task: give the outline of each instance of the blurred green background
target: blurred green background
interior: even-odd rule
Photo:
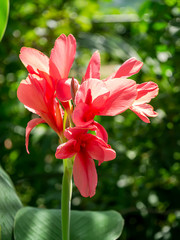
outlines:
[[[179,183],[180,171],[180,36],[180,0],[174,0],[95,0],[17,0],[11,1],[9,21],[5,34],[0,46],[0,163],[12,178],[18,193],[24,205],[53,208],[59,208],[62,176],[62,161],[55,159],[54,154],[58,145],[58,139],[55,133],[47,126],[42,124],[31,132],[29,148],[30,156],[25,151],[25,128],[28,121],[33,117],[17,99],[16,92],[20,81],[26,77],[28,73],[18,58],[21,46],[34,47],[49,55],[55,40],[61,33],[72,34],[77,38],[77,52],[71,75],[81,79],[92,54],[97,48],[100,52],[102,65],[101,70],[102,79],[106,77],[117,69],[124,61],[133,56],[145,63],[138,75],[131,77],[139,83],[146,81],[154,81],[159,85],[160,93],[151,103],[159,114],[157,118],[151,120],[151,124],[145,124],[130,110],[116,117],[98,117],[98,121],[106,128],[109,134],[109,142],[117,152],[117,159],[110,162],[106,162],[97,168],[99,180],[96,194],[92,199],[81,197],[75,186],[73,190],[72,209],[87,210],[104,210],[113,209],[119,211],[125,219],[125,225],[121,240],[179,239],[180,211],[179,207],[180,199]]]

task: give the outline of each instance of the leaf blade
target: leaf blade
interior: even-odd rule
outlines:
[[[0,7],[1,5],[0,10],[0,42],[4,34],[6,27],[8,19],[9,11],[9,0],[0,0]]]
[[[71,215],[70,238],[72,240],[92,240],[96,239],[111,240],[115,240],[121,235],[123,227],[124,222],[120,214],[114,211],[97,212],[83,211],[71,211]],[[57,210],[39,209],[30,207],[26,207],[19,210],[17,214],[15,220],[15,229],[14,233],[15,235],[15,240],[21,240],[23,236],[23,240],[34,240],[32,239],[41,240],[62,240],[61,221],[61,211]]]
[[[12,182],[8,175],[6,174],[4,170],[0,167],[0,223],[1,231],[0,235],[2,239],[7,240],[13,239],[12,238],[12,234],[14,223],[14,218],[17,211],[18,210],[22,207],[22,205],[16,193]]]

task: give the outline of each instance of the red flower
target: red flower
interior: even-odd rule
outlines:
[[[108,81],[103,81],[96,79],[89,79],[83,82],[78,90],[76,94],[75,101],[76,106],[74,110],[73,116],[73,120],[76,126],[86,126],[93,123],[95,115],[113,116],[121,113],[129,108],[132,104],[135,99],[137,94],[136,85],[135,81],[127,79],[121,78],[117,78],[113,79],[109,79]]]
[[[26,131],[26,149],[29,154],[28,147],[29,135],[32,129],[38,124],[45,122],[60,136],[61,133],[63,129],[63,111],[59,103],[56,99],[54,95],[54,90],[52,86],[48,81],[47,79],[38,77],[39,76],[30,73],[26,80],[21,81],[20,85],[17,92],[18,99],[23,103],[28,110],[40,116],[40,118],[37,118],[30,121],[27,126]]]
[[[69,79],[68,76],[75,57],[76,49],[76,39],[71,35],[67,37],[63,34],[55,41],[54,47],[51,52],[50,59],[45,55],[37,50],[23,47],[19,57],[29,72],[27,79],[21,82],[17,92],[18,97],[28,110],[40,116],[40,118],[33,119],[28,124],[26,130],[26,147],[28,154],[28,143],[31,130],[38,124],[46,122],[59,136],[62,141],[69,140],[58,146],[56,153],[56,157],[60,159],[71,158],[74,156],[73,175],[75,184],[83,197],[92,197],[95,193],[97,182],[97,176],[95,164],[93,159],[98,160],[100,165],[102,162],[112,160],[116,157],[115,151],[107,144],[108,140],[108,135],[105,129],[98,123],[93,120],[96,115],[113,116],[117,115],[128,109],[133,111],[145,122],[149,122],[148,117],[154,117],[158,115],[153,110],[152,106],[147,103],[159,93],[157,84],[150,82],[139,84],[127,78],[139,72],[143,64],[141,61],[131,58],[121,65],[117,71],[104,80],[100,80],[100,56],[98,50],[93,54],[88,65],[87,69],[80,86],[76,79]],[[64,118],[64,125],[63,122],[63,110],[59,102],[56,98],[60,100],[67,113]],[[62,129],[72,124],[72,119],[77,127]],[[88,130],[95,131],[96,136],[88,133]],[[73,100],[73,105],[69,104],[71,99]],[[73,106],[76,107],[72,114]]]
[[[128,109],[133,103],[136,98],[137,94],[136,84],[135,81],[126,78],[138,72],[144,63],[137,61],[134,57],[128,60],[119,68],[117,72],[113,73],[113,74],[103,81],[99,80],[100,78],[100,56],[97,50],[92,56],[88,66],[84,77],[83,78],[83,82],[76,93],[75,102],[76,107],[73,114],[73,120],[76,126],[86,126],[94,123],[94,119],[95,115],[99,115],[112,116],[119,114]]]
[[[116,156],[115,151],[105,142],[100,138],[91,134],[87,133],[88,129],[84,129],[75,127],[76,128],[69,128],[65,130],[64,134],[68,141],[60,145],[57,149],[56,154],[56,158],[62,159],[69,158],[73,157],[75,154],[75,158],[73,168],[73,176],[75,185],[77,186],[82,196],[86,197],[90,196],[90,197],[94,196],[97,184],[97,175],[95,165],[93,159],[99,160],[99,165],[104,161],[113,160]]]
[[[136,58],[131,58],[121,65],[119,69],[114,73],[104,80],[100,82],[100,56],[97,50],[92,56],[88,66],[84,77],[81,85],[78,90],[76,95],[75,102],[76,107],[73,114],[73,120],[76,126],[86,126],[95,124],[93,118],[97,115],[113,116],[121,113],[129,108],[133,111],[145,122],[149,122],[147,116],[152,117],[158,116],[157,114],[150,105],[144,103],[148,102],[158,94],[158,85],[152,82],[141,84],[136,84],[133,80],[127,79],[129,77],[139,72],[143,64],[142,62],[135,59]]]
[[[44,77],[49,79],[49,81],[56,91],[57,96],[60,101],[67,101],[71,99],[71,94],[70,87],[71,79],[68,79],[69,72],[73,63],[75,57],[76,49],[76,42],[75,38],[71,34],[67,37],[63,34],[56,39],[54,47],[51,52],[50,59],[45,55],[36,49],[24,47],[21,49],[20,58],[23,63],[29,72],[31,74],[35,74],[40,77]]]

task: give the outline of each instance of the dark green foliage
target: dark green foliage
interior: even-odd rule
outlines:
[[[13,233],[14,221],[16,212],[22,207],[22,205],[16,193],[12,181],[11,183],[11,179],[9,177],[0,166],[0,239],[8,240],[12,239]]]
[[[120,214],[114,211],[105,211],[99,212],[91,211],[71,211],[70,240],[92,240],[96,239],[111,240],[116,240],[121,234],[124,222]],[[27,207],[21,209],[16,215],[14,232],[15,240],[21,240],[22,238],[25,240],[60,240],[62,239],[61,218],[61,211],[56,209],[51,210],[47,209],[40,209]]]
[[[77,210],[107,210],[112,209],[121,212],[125,220],[125,224],[121,240],[144,239],[150,240],[155,239],[178,239],[179,217],[179,203],[180,147],[180,74],[179,60],[180,48],[180,33],[179,28],[180,8],[179,1],[175,0],[141,1],[122,1],[124,9],[121,5],[121,1],[102,0],[96,1],[86,0],[53,1],[47,0],[17,0],[11,2],[10,17],[6,32],[0,46],[0,106],[1,112],[0,121],[0,144],[1,164],[12,177],[19,195],[24,204],[33,206],[55,208],[60,206],[60,195],[62,176],[62,162],[53,157],[58,143],[58,137],[44,123],[33,131],[30,137],[30,156],[26,153],[24,143],[24,136],[26,124],[32,116],[17,99],[16,92],[20,81],[27,76],[27,72],[18,57],[21,46],[30,46],[38,49],[49,55],[55,40],[62,32],[66,34],[73,33],[77,40],[77,55],[71,75],[80,80],[84,73],[91,55],[97,48],[100,52],[102,61],[102,79],[109,75],[124,61],[133,56],[143,61],[144,65],[141,72],[131,78],[140,83],[147,81],[154,81],[159,85],[160,93],[151,103],[160,115],[156,119],[152,119],[150,124],[145,124],[133,113],[129,110],[121,115],[114,117],[103,117],[96,119],[107,129],[109,136],[109,143],[117,152],[117,159],[110,162],[104,163],[97,168],[99,180],[96,195],[90,199],[82,198],[75,187],[73,192],[72,209]]]
[[[9,9],[9,0],[0,0],[0,7],[1,5],[0,12],[0,24],[1,22],[0,27],[0,42],[4,34],[4,30],[5,31],[8,19]]]

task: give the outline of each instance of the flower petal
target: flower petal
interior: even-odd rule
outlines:
[[[107,88],[110,92],[110,95],[107,100],[105,104],[104,103],[104,108],[100,111],[98,115],[102,115],[113,116],[119,114],[123,112],[131,106],[137,95],[136,85],[135,81],[128,79],[120,78],[117,78],[113,79],[108,79],[110,80],[103,82],[105,83]]]
[[[72,98],[71,93],[71,79],[63,79],[57,82],[56,91],[57,98],[61,101],[67,101],[71,99]]]
[[[94,196],[96,190],[97,182],[97,174],[94,161],[93,160],[85,151],[81,151],[76,155],[73,168],[73,172],[74,182],[83,197],[90,197]]]
[[[56,155],[55,153],[56,158],[60,159],[64,159],[73,157],[76,153],[75,146],[77,141],[73,139],[71,139],[65,143],[59,145],[56,151]]]
[[[17,92],[17,96],[20,101],[25,105],[28,107],[33,109],[38,112],[45,112],[47,111],[47,107],[44,98],[44,90],[43,92],[44,79],[37,79],[32,77],[32,75],[28,77],[27,76],[26,80],[22,80],[18,88]]]
[[[95,121],[94,120],[91,126],[89,126],[89,129],[96,132],[96,136],[102,139],[107,143],[108,141],[108,135],[105,129],[102,125]]]
[[[25,146],[26,144],[26,150],[29,155],[28,145],[29,143],[29,136],[32,129],[37,125],[41,123],[45,123],[45,121],[43,119],[39,118],[34,118],[36,119],[32,119],[32,120],[28,122],[26,129],[26,141]]]
[[[98,160],[100,165],[103,161],[107,161],[112,160],[116,158],[116,152],[105,142],[100,138],[91,134],[86,134],[86,138],[88,135],[88,139],[86,139],[86,150],[90,156],[94,159]]]
[[[90,78],[93,78],[100,79],[100,55],[98,51],[96,51],[92,56],[89,63],[84,77],[83,80],[84,81]]]
[[[55,118],[57,127],[59,131],[60,134],[63,130],[63,120],[64,112],[61,106],[57,100],[58,99],[54,99],[55,113]]]
[[[133,57],[133,58],[128,59],[127,61],[122,64],[114,76],[114,78],[127,77],[129,77],[139,72],[140,69],[142,68],[143,64],[141,61],[135,60],[137,59]]]
[[[29,111],[40,116],[38,112],[35,110],[25,105],[23,106]]]
[[[95,115],[89,105],[85,103],[81,103],[79,104],[75,107],[75,108],[73,112],[73,121],[76,126],[81,126],[86,127],[90,124],[93,123],[93,118],[94,120]]]
[[[137,92],[138,94],[136,99],[134,103],[132,104],[135,105],[139,105],[145,103],[149,103],[151,99],[157,96],[159,89],[157,84],[153,82],[149,81],[150,82],[146,82],[141,84],[137,84]]]
[[[106,86],[106,85],[103,81],[96,79],[89,79],[82,83],[78,90],[76,94],[75,100],[75,104],[77,105],[81,103],[85,103],[89,105],[91,105],[92,104],[94,109],[98,110],[102,108],[108,97],[110,93]]]
[[[38,70],[49,74],[49,58],[41,52],[35,49],[26,47],[22,47],[19,56],[22,62],[25,66],[26,67],[30,66],[31,67],[27,70],[32,69],[30,72],[31,73],[35,73],[31,71],[34,70],[37,74],[38,72]]]
[[[75,38],[70,34],[67,38],[66,35],[63,34],[59,36],[55,42],[54,48],[52,49],[50,59],[50,74],[53,78],[58,80],[68,78],[69,72],[74,60],[76,51],[76,42]]]
[[[75,139],[79,140],[79,136],[85,133],[87,133],[88,129],[89,128],[84,128],[74,127],[72,128],[70,127],[66,129],[65,128],[64,135],[67,139]]]
[[[133,111],[133,112],[137,114],[141,120],[147,123],[150,123],[150,121],[148,117],[155,117],[159,114],[158,113],[154,111],[152,106],[148,104],[142,104],[140,105],[134,105],[129,108]]]

